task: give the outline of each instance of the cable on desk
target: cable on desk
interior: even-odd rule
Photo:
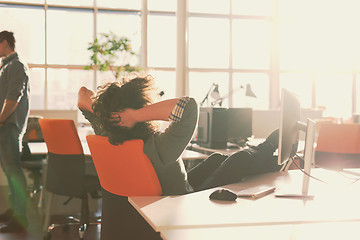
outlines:
[[[352,178],[344,175],[344,173],[338,170],[331,169],[329,168],[323,167],[314,163],[311,163],[315,166],[319,168],[325,169],[326,170],[335,172],[349,179],[353,179],[355,180],[347,185],[351,185],[355,183],[360,180],[360,178]],[[313,176],[307,173],[295,162],[293,157],[291,157],[291,158],[293,162],[299,170],[300,170],[306,175],[314,179],[324,183],[329,184],[329,183]],[[297,154],[294,155],[301,160],[303,163],[304,161],[303,157],[301,157]]]
[[[291,158],[293,163],[294,163],[296,167],[306,175],[314,179],[323,183],[329,184],[328,183],[328,182],[322,180],[316,177],[312,176],[312,175],[305,172],[296,162],[293,157],[293,155]],[[300,160],[304,162],[304,159],[298,155],[296,153],[295,156],[297,156]]]

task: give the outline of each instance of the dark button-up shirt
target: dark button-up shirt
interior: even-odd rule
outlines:
[[[30,87],[28,69],[27,65],[22,62],[19,58],[17,53],[14,53],[2,60],[2,64],[0,67],[0,112],[3,107],[5,99],[17,101],[18,105],[13,113],[6,119],[5,124],[14,124],[20,129],[18,130],[24,131],[26,124],[27,118],[29,114],[29,101]]]

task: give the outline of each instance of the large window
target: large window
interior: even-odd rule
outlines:
[[[76,109],[77,90],[83,85],[95,90],[95,86],[104,82],[113,80],[111,74],[83,70],[83,66],[90,63],[90,53],[87,49],[91,41],[102,33],[114,33],[121,37],[125,36],[131,39],[133,50],[137,54],[126,59],[132,64],[136,65],[140,64],[141,34],[141,1],[118,1],[104,0],[95,2],[94,0],[71,1],[55,0],[38,0],[24,1],[1,1],[0,14],[7,21],[2,21],[1,28],[14,32],[17,42],[16,47],[19,54],[28,64],[30,68],[31,86],[31,109]]]
[[[358,1],[342,1],[276,0],[232,0],[222,1],[188,0],[189,15],[188,20],[188,50],[189,92],[200,101],[205,97],[208,90],[213,84],[218,84],[220,93],[225,99],[222,105],[234,107],[246,106],[258,109],[278,108],[280,99],[280,88],[286,88],[298,94],[303,108],[321,108],[325,110],[323,115],[341,118],[347,118],[360,110],[358,93],[359,89],[360,35],[355,29],[350,27],[360,20],[360,16],[356,10],[359,6]],[[244,88],[239,87],[249,84],[258,98],[249,98],[244,95]]]
[[[89,10],[57,8],[49,7],[47,11],[47,63],[50,64],[75,65],[85,65],[89,60],[90,53],[85,46],[92,41],[94,35],[93,18],[93,11]]]
[[[189,0],[188,53],[189,93],[199,101],[205,97],[212,84],[218,84],[220,94],[223,98],[222,107],[251,107],[261,109],[267,109],[270,104],[270,79],[272,32],[272,18],[268,16],[272,14],[272,0],[244,1],[233,0],[221,1]],[[249,85],[257,97],[246,96],[246,85]]]
[[[177,4],[177,0],[169,0],[165,1],[161,0],[148,0],[147,35],[147,65],[152,76],[154,76],[156,84],[159,89],[159,91],[163,93],[162,98],[165,99],[174,98],[176,95],[176,72],[177,36],[176,10]]]
[[[1,29],[12,31],[15,33],[17,50],[21,55],[24,59],[30,63],[43,64],[45,63],[45,18],[44,11],[42,7],[32,6],[12,5],[0,4],[0,15],[3,20],[0,24]]]
[[[285,86],[301,95],[303,105],[307,107],[321,107],[325,109],[324,114],[340,118],[349,118],[353,112],[359,111],[358,89],[356,89],[357,76],[359,72],[360,47],[359,43],[360,33],[351,27],[360,20],[360,16],[357,12],[359,1],[338,1],[279,0],[279,28],[280,86]]]
[[[185,86],[181,93],[192,96],[201,102],[213,84],[218,84],[223,107],[252,107],[256,109],[279,108],[280,88],[287,88],[300,96],[302,107],[309,108],[322,107],[325,115],[347,118],[354,112],[360,112],[360,98],[356,97],[360,90],[360,34],[352,26],[360,20],[360,16],[357,11],[359,4],[357,0],[342,1],[310,0],[123,0],[20,0],[0,1],[0,14],[5,21],[1,21],[1,29],[14,31],[17,42],[17,51],[30,66],[32,109],[76,109],[76,96],[78,88],[83,85],[95,90],[97,85],[114,79],[110,72],[83,71],[83,66],[88,65],[90,53],[87,49],[89,42],[102,33],[112,32],[119,36],[129,37],[136,55],[126,58],[134,65],[140,64],[152,74],[159,89],[164,93],[163,98],[172,98],[180,94],[176,86]],[[246,96],[248,85],[255,94],[257,98]],[[210,97],[203,105],[209,105],[215,100]],[[180,29],[185,24],[185,31]]]

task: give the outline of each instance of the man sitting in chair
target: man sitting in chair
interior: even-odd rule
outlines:
[[[279,170],[277,159],[272,156],[278,145],[278,130],[274,131],[265,141],[257,146],[242,150],[228,156],[217,153],[211,155],[187,173],[180,157],[192,138],[197,124],[198,116],[198,107],[196,101],[190,97],[184,97],[154,102],[152,95],[156,96],[152,78],[148,76],[142,77],[138,76],[132,79],[125,80],[121,83],[117,82],[109,83],[101,86],[96,94],[83,86],[78,92],[78,106],[85,117],[91,124],[96,135],[107,136],[112,144],[119,144],[132,139],[142,139],[144,143],[144,152],[150,159],[158,176],[164,195],[174,195],[183,194],[237,182],[246,176]],[[169,127],[163,132],[158,131],[153,121],[171,121]]]

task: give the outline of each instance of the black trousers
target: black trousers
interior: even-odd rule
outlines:
[[[211,155],[188,172],[188,180],[196,192],[198,191],[241,181],[244,177],[263,173],[278,171],[282,167],[277,164],[277,158],[273,156],[275,149],[268,143],[264,142],[264,143],[245,149],[239,151],[229,156],[216,153]]]

